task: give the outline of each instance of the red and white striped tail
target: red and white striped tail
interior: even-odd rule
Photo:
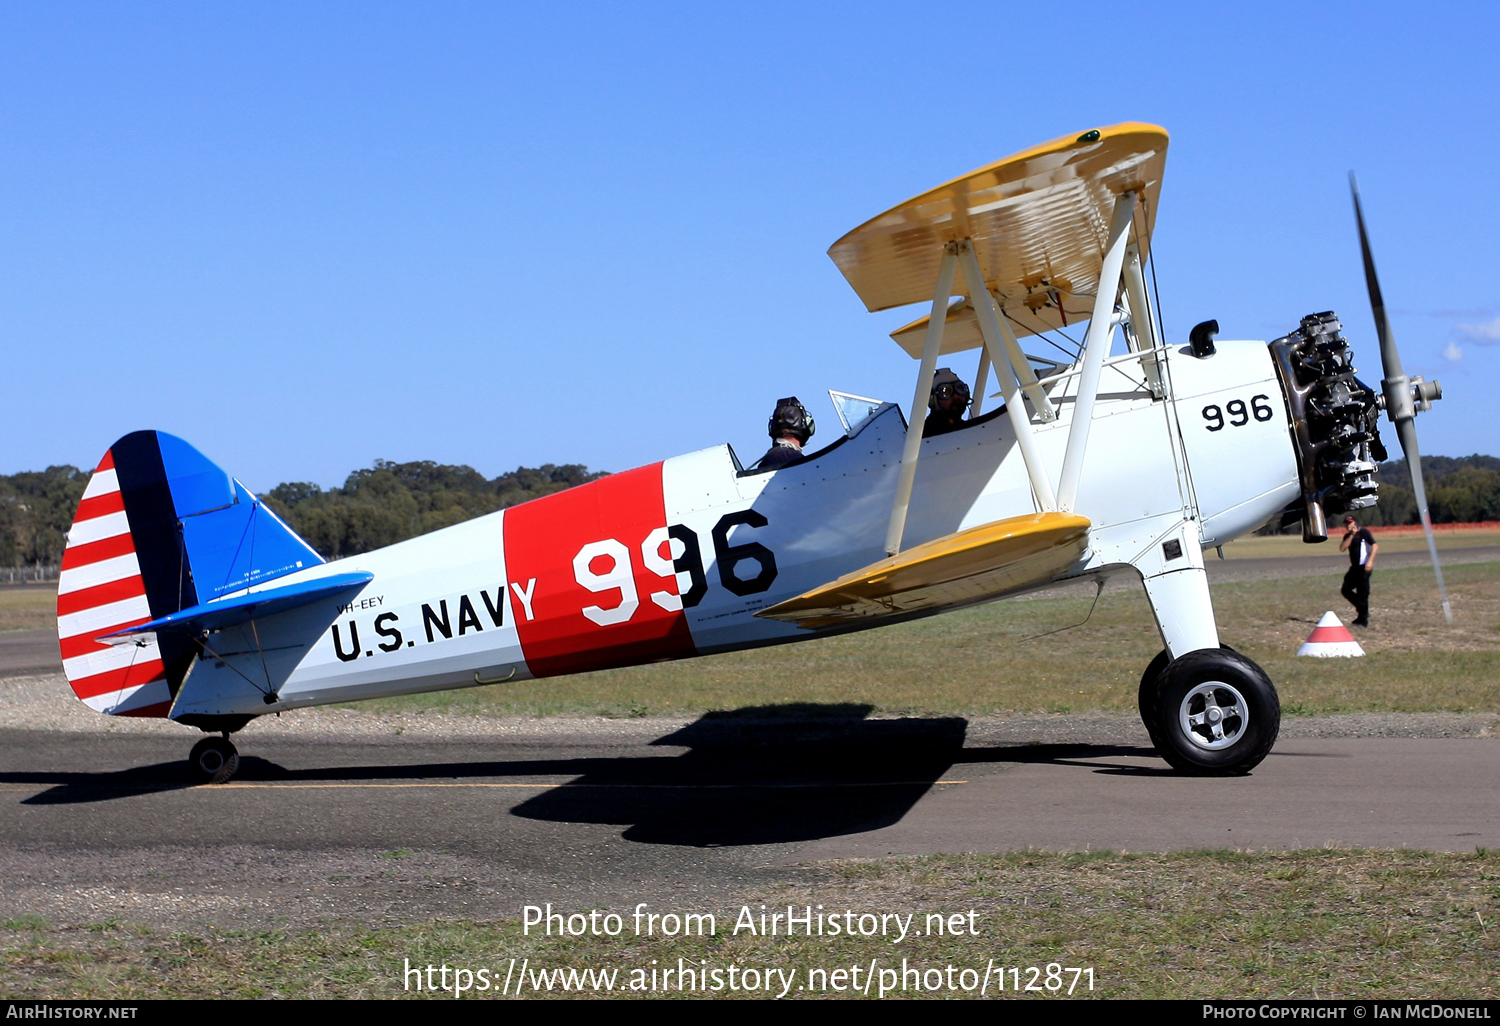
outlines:
[[[111,451],[107,452],[90,479],[72,526],[62,560],[58,592],[58,628],[64,672],[78,697],[95,710],[114,715],[166,717],[172,698],[154,634],[121,640],[115,644],[96,642],[95,637],[152,619]]]
[[[1296,656],[1329,657],[1363,657],[1365,652],[1334,612],[1328,611],[1315,627],[1308,638],[1297,651]]]

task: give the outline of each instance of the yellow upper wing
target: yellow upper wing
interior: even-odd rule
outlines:
[[[870,312],[932,299],[945,242],[971,239],[987,285],[999,294],[1018,336],[1051,330],[1063,324],[1056,305],[1060,302],[1069,323],[1088,319],[1101,268],[1104,243],[1115,196],[1133,189],[1139,196],[1132,236],[1144,260],[1148,254],[1168,142],[1166,130],[1151,124],[1128,122],[1050,141],[955,179],[888,210],[846,234],[828,252]],[[954,291],[965,291],[960,278]]]

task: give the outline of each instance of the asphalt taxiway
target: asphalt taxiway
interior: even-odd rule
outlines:
[[[96,716],[71,699],[57,670],[55,637],[47,630],[0,633],[0,894],[9,915],[36,913],[63,924],[120,916],[136,920],[242,922],[509,917],[523,904],[559,899],[575,905],[712,900],[828,873],[832,859],[950,852],[1000,852],[1020,849],[1166,851],[1193,849],[1261,850],[1334,846],[1469,851],[1500,846],[1500,716],[1382,715],[1286,719],[1275,751],[1248,777],[1192,778],[1171,774],[1134,716],[1104,714],[973,720],[951,717],[872,719],[863,707],[764,709],[706,715],[690,722],[597,720],[450,721],[442,716],[406,727],[364,714],[322,710],[254,724],[236,738],[244,758],[233,784],[187,787],[183,757],[196,734],[170,724],[115,721]],[[1209,560],[1216,581],[1330,572],[1335,560]],[[1496,548],[1445,551],[1448,563],[1491,561]],[[1420,564],[1423,553],[1392,553],[1383,567]]]
[[[110,734],[0,729],[0,857],[10,903],[55,918],[77,916],[80,901],[95,914],[152,918],[202,906],[217,916],[485,917],[515,915],[520,904],[564,894],[570,903],[707,899],[799,876],[801,866],[839,858],[1018,849],[1164,851],[1209,848],[1405,847],[1453,851],[1500,847],[1500,750],[1493,718],[1460,726],[1470,737],[1285,737],[1253,775],[1231,778],[1189,778],[1171,774],[1132,719],[1106,716],[1028,720],[872,719],[846,708],[818,722],[712,715],[681,725],[643,723],[456,738],[241,736],[242,769],[230,786],[188,787],[183,780],[184,737],[173,734]]]

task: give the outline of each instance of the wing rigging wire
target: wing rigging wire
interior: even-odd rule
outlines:
[[[185,607],[184,594],[188,564],[188,556],[183,522],[179,517],[176,522],[178,546],[178,557],[177,561],[179,570],[178,591],[176,607],[179,611]]]
[[[119,706],[122,694],[130,677],[130,672],[133,668],[141,652],[148,643],[143,637],[132,643],[133,651],[131,660],[126,669],[126,673],[122,676],[120,685],[117,689],[114,703],[111,707],[111,711]]]
[[[1153,245],[1150,249],[1147,262],[1149,266],[1156,309],[1156,325],[1160,333],[1158,344],[1166,345],[1166,333],[1163,310],[1160,299],[1156,269],[1155,248]],[[1140,200],[1149,221],[1150,213],[1144,194]]]
[[[1085,625],[1090,619],[1097,605],[1105,585],[1105,579],[1098,579],[1096,583],[1096,592],[1088,612],[1082,621],[1021,639],[1025,642],[1042,638]]]
[[[263,695],[270,696],[275,694],[262,687],[232,664],[226,657],[222,656],[209,647],[207,643],[208,631],[203,636],[197,639],[199,646],[211,656],[230,669]],[[264,669],[264,655],[262,650],[260,654]],[[267,684],[269,687],[269,675],[267,670]],[[259,641],[257,632],[257,646],[259,650]]]
[[[264,647],[258,635],[258,627],[253,615],[249,620],[260,660],[266,680],[267,691],[264,693],[269,697],[274,697],[276,693],[270,677],[269,670],[264,653]]]
[[[1019,327],[1031,332],[1034,336],[1046,342],[1068,357],[1070,361],[1076,361],[1081,350],[1077,343],[1059,329],[1049,329],[1038,319],[1041,329],[1040,331],[1033,327],[1026,325],[1007,310],[1001,310],[1007,319]],[[1048,336],[1054,330],[1074,345],[1077,351],[1071,353]]]

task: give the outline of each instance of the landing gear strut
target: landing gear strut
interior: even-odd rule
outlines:
[[[1149,666],[1141,681],[1138,703],[1142,719],[1159,754],[1179,772],[1192,775],[1235,775],[1247,773],[1262,761],[1273,746],[1279,732],[1280,706],[1275,686],[1257,664],[1229,648],[1193,650],[1172,661],[1164,651]]]
[[[226,732],[222,737],[205,737],[193,746],[189,756],[190,771],[196,783],[205,784],[221,784],[231,779],[239,767],[239,753]]]

